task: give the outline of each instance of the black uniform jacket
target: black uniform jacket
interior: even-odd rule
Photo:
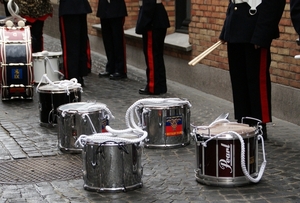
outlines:
[[[300,35],[300,1],[298,0],[290,0],[290,5],[291,17],[293,24],[294,27],[297,33]]]
[[[136,27],[136,32],[137,34],[141,34],[148,30],[154,29],[165,28],[165,29],[171,26],[170,25],[170,24],[168,16],[164,6],[162,3],[156,3],[156,0],[143,0],[142,6],[140,8],[139,14]]]
[[[127,16],[127,10],[126,5],[124,0],[110,0],[110,2],[107,0],[99,0],[97,13],[96,16],[100,18],[112,18],[123,17]]]
[[[250,43],[264,47],[270,47],[272,40],[279,37],[279,30],[278,25],[282,15],[285,5],[285,0],[262,0],[262,2],[257,8],[257,13],[254,15],[250,15],[249,12],[250,7],[247,3],[235,4],[230,1],[229,5],[227,10],[226,17],[222,31],[220,35],[220,39],[232,43]]]
[[[59,7],[59,16],[66,15],[83,14],[93,13],[92,12],[92,10],[88,1],[89,0],[60,0]]]

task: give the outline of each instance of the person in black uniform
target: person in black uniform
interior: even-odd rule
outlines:
[[[300,36],[300,1],[298,0],[290,0],[290,13],[293,25],[295,29],[299,36]]]
[[[124,0],[99,0],[98,4],[97,17],[99,17],[101,22],[101,26],[102,32],[103,42],[107,58],[106,70],[99,73],[99,77],[108,77],[113,80],[115,80],[127,78],[126,50],[124,31],[125,16],[127,16],[127,10],[126,5]]]
[[[91,56],[89,39],[88,35],[87,18],[87,14],[92,12],[92,10],[88,1],[89,0],[60,0],[59,7],[59,22],[61,37],[61,42],[63,57],[63,63],[64,73],[65,79],[69,79],[76,78],[84,87],[83,77],[91,72]]]
[[[43,34],[44,22],[48,17],[52,17],[53,9],[52,5],[50,1],[51,0],[44,0],[36,2],[33,2],[33,0],[15,0],[11,3],[15,3],[19,6],[19,11],[18,15],[26,19],[25,25],[29,26],[30,28],[31,35],[32,41],[32,51],[33,53],[38,52],[40,52],[44,50],[44,43]],[[11,16],[11,15],[7,7],[8,0],[2,0],[2,3],[4,3],[6,16]]]
[[[245,117],[252,117],[262,121],[263,138],[267,139],[267,132],[266,123],[272,122],[271,111],[271,84],[269,71],[271,60],[270,48],[272,40],[279,37],[279,32],[278,25],[282,15],[285,5],[285,0],[263,0],[257,7],[252,5],[250,11],[250,5],[240,0],[230,0],[226,15],[226,18],[219,38],[223,43],[227,42],[227,46],[229,69],[232,85],[233,99],[235,118],[239,123]],[[250,125],[254,125],[258,122],[252,123],[248,121]]]
[[[170,24],[168,16],[164,6],[160,0],[141,0],[140,3],[140,9],[136,26],[136,34],[142,34],[143,42],[143,50],[147,67],[146,69],[147,83],[145,88],[139,89],[139,94],[153,95],[166,94],[167,90],[166,74],[163,53],[164,55],[164,41],[168,27],[170,27]]]
[[[4,6],[4,8],[6,16],[10,16],[11,15],[9,11],[8,10],[7,5],[8,1],[6,0],[0,0],[0,4],[1,2]]]

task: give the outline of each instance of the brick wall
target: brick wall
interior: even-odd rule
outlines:
[[[218,41],[219,34],[223,24],[228,1],[220,0],[191,0],[192,7],[191,16],[191,22],[189,26],[189,41],[193,47],[191,52],[184,52],[173,49],[166,49],[165,54],[168,55],[187,60],[187,61],[192,59]],[[289,0],[287,2],[280,24],[280,38],[273,41],[271,49],[272,54],[271,75],[272,82],[300,89],[300,60],[294,60],[294,55],[300,54],[300,47],[294,42],[298,37],[292,25],[290,18],[290,9]],[[200,63],[219,69],[229,70],[228,69],[226,46],[222,45],[200,62]],[[125,29],[135,27],[138,11],[138,0],[125,0],[128,12],[125,23]],[[45,23],[44,32],[58,38],[59,36],[57,11],[58,6],[54,5],[54,17],[47,19]],[[98,0],[89,0],[90,3],[93,9],[93,13],[88,15],[89,35],[102,36],[91,26],[100,22],[96,15]],[[173,33],[175,29],[175,0],[162,0],[168,12],[171,24],[171,28],[168,29],[168,33]],[[127,41],[132,45],[140,46],[140,42],[132,40]],[[4,14],[2,5],[0,8],[0,14]]]
[[[138,15],[139,9],[139,1],[137,0],[125,0],[126,5],[127,9],[128,15],[125,20],[125,23],[124,28],[127,29],[135,27]],[[164,4],[168,13],[171,24],[171,28],[167,32],[170,33],[174,32],[175,18],[175,10],[174,12],[175,5],[175,1],[173,0],[168,0],[164,2]],[[93,13],[88,15],[88,21],[89,25],[91,25],[96,24],[100,22],[99,18],[96,17],[96,15],[98,4],[98,0],[89,0],[91,6],[93,10]],[[97,35],[95,30],[90,26],[89,27],[89,33],[93,35]]]
[[[193,47],[192,52],[185,53],[174,50],[166,50],[166,54],[176,57],[181,57],[187,60],[191,60],[211,46],[213,43],[217,42],[225,17],[228,1],[220,0],[191,0],[191,16],[191,22],[189,26],[189,41]],[[300,60],[295,60],[293,56],[300,53],[300,47],[296,45],[295,41],[298,37],[295,32],[291,23],[289,10],[289,0],[287,2],[280,24],[280,38],[273,41],[271,49],[272,54],[271,75],[272,82],[298,88],[300,88]],[[204,64],[216,68],[228,70],[226,45],[222,45],[200,62]],[[125,0],[128,12],[125,23],[125,29],[135,27],[138,11],[138,0]],[[169,34],[174,32],[175,28],[175,0],[164,0],[164,4],[168,13],[171,24],[171,28],[167,29]],[[96,23],[100,23],[99,19],[94,16],[97,8],[98,0],[90,0],[90,3],[93,8],[93,14],[88,15],[89,29],[89,33],[92,35],[97,35],[97,31],[90,26]]]
[[[280,38],[273,41],[271,49],[272,54],[271,77],[272,82],[298,88],[300,88],[300,60],[294,60],[294,55],[300,54],[300,47],[294,42],[298,37],[292,25],[290,18],[290,9],[289,0],[287,2],[280,24]],[[189,30],[190,42],[193,45],[192,58],[203,52],[215,42],[217,42],[224,20],[228,1],[218,0],[192,0],[192,21],[190,24]],[[201,63],[218,68],[228,70],[226,45],[223,45],[205,58]]]

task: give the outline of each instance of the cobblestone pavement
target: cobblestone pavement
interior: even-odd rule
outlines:
[[[268,124],[268,139],[265,143],[267,166],[262,178],[259,183],[236,187],[209,186],[198,183],[195,177],[196,162],[195,141],[191,139],[190,145],[181,148],[169,149],[154,149],[144,148],[142,158],[143,172],[142,179],[143,187],[127,192],[100,193],[88,191],[83,188],[84,181],[81,175],[70,178],[64,178],[58,175],[50,180],[42,178],[31,182],[18,182],[22,175],[26,177],[26,165],[18,171],[19,167],[13,164],[19,161],[32,161],[29,165],[30,171],[37,176],[37,166],[51,161],[56,167],[61,159],[72,160],[81,160],[80,155],[63,154],[57,147],[57,127],[42,127],[39,122],[39,114],[38,93],[34,93],[33,101],[15,100],[0,102],[0,177],[6,177],[8,181],[0,180],[0,202],[28,203],[45,202],[69,202],[73,203],[82,202],[92,203],[97,202],[145,202],[180,203],[191,202],[300,202],[300,177],[299,173],[300,165],[299,160],[300,126],[273,117],[273,123]],[[114,81],[104,78],[98,78],[97,74],[105,62],[105,57],[93,52],[93,73],[85,78],[86,87],[83,88],[82,101],[96,101],[106,104],[116,118],[110,121],[110,125],[115,129],[125,129],[125,113],[129,106],[141,98],[149,98],[138,94],[138,89],[145,85],[145,73],[133,67],[129,66],[127,79],[123,81]],[[233,112],[232,103],[168,80],[168,93],[162,97],[170,97],[187,98],[192,105],[191,110],[191,123],[198,125],[207,125],[224,112],[230,113],[229,119],[232,119]],[[50,51],[60,51],[59,41],[45,35],[46,48]],[[3,167],[11,163],[11,168],[4,171]],[[75,165],[73,169],[81,172],[81,168]],[[67,166],[62,165],[62,171],[67,170]],[[45,171],[51,170],[45,164]],[[27,176],[28,180],[34,178]],[[258,164],[262,163],[260,158]],[[9,180],[14,178],[15,182]]]

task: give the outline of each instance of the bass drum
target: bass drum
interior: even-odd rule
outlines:
[[[31,47],[31,37],[30,28],[27,26],[21,28],[16,26],[14,29],[3,26],[4,27],[0,27],[0,59],[1,63],[0,72],[0,77],[2,89],[1,93],[2,95],[2,100],[8,100],[16,98],[21,99],[33,99],[33,75],[31,55],[32,50]]]

